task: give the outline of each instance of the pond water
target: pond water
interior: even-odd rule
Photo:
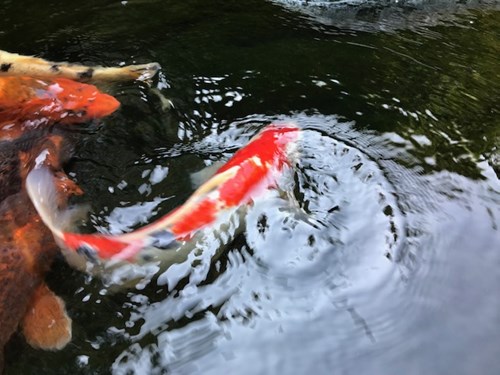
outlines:
[[[77,153],[66,170],[85,190],[84,202],[91,202],[91,215],[83,230],[126,232],[152,221],[185,201],[193,191],[189,175],[231,155],[269,122],[295,122],[303,129],[299,157],[286,200],[272,194],[254,203],[245,216],[245,230],[211,262],[211,252],[160,274],[158,282],[112,294],[101,281],[74,270],[58,260],[47,282],[66,302],[73,324],[74,340],[60,353],[32,350],[18,334],[6,350],[6,374],[277,374],[498,374],[500,367],[500,185],[499,181],[500,77],[500,1],[442,1],[326,2],[319,6],[291,1],[107,0],[55,1],[4,1],[1,8],[0,49],[52,59],[102,65],[157,61],[163,69],[152,87],[136,82],[101,86],[123,103],[119,111],[106,119],[71,131]],[[166,109],[158,91],[174,105]]]

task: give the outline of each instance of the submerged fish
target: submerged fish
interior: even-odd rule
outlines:
[[[61,129],[47,127],[48,125],[81,123],[111,114],[118,108],[119,102],[111,96],[102,93],[94,86],[72,81],[63,77],[85,80],[92,78],[109,79],[127,79],[150,78],[160,67],[156,64],[132,67],[104,68],[93,68],[63,63],[53,63],[40,59],[0,51],[0,374],[4,366],[3,350],[13,333],[20,327],[28,343],[35,348],[54,350],[63,348],[71,340],[71,320],[66,313],[64,302],[49,289],[44,280],[59,249],[51,232],[40,218],[25,190],[26,177],[31,170],[39,168],[49,169],[52,188],[57,192],[57,200],[52,203],[64,210],[70,196],[83,193],[79,187],[67,177],[62,168],[72,148]]]
[[[55,350],[64,347],[71,338],[71,320],[67,315],[63,301],[52,292],[44,282],[45,275],[49,270],[53,260],[59,250],[50,232],[40,219],[23,186],[24,178],[30,169],[39,162],[35,158],[42,152],[47,156],[43,161],[46,167],[57,169],[65,151],[62,137],[56,134],[47,135],[39,134],[26,134],[17,140],[8,142],[0,142],[0,319],[0,373],[3,367],[3,348],[13,333],[21,326],[25,338],[31,346],[48,350]],[[52,175],[54,186],[60,193],[61,199],[80,192],[76,185],[60,172]]]
[[[62,165],[69,157],[68,152],[71,148],[62,133],[45,129],[41,125],[63,122],[72,110],[89,110],[86,114],[71,119],[71,124],[107,115],[118,107],[118,102],[108,95],[99,93],[95,87],[62,79],[54,80],[50,85],[45,81],[17,76],[6,84],[7,77],[0,77],[0,119],[9,119],[7,128],[0,128],[0,373],[3,366],[3,348],[13,333],[21,326],[25,338],[32,347],[48,350],[57,350],[65,346],[71,339],[71,320],[66,313],[64,302],[49,289],[44,280],[59,249],[51,233],[45,225],[32,205],[24,187],[26,177],[33,168],[39,167],[50,168],[52,183],[58,192],[57,206],[64,207],[68,198],[82,193],[78,186],[63,172]],[[27,121],[36,122],[35,126]]]
[[[100,267],[93,267],[93,271],[100,273],[113,270],[118,266],[129,264],[142,264],[158,261],[163,269],[172,264],[181,262],[193,248],[194,239],[199,232],[208,227],[218,225],[221,217],[249,204],[266,190],[276,186],[278,179],[291,165],[300,130],[294,125],[270,125],[263,130],[243,148],[241,149],[206,182],[198,188],[184,204],[153,223],[127,234],[118,235],[96,234],[81,234],[68,231],[64,224],[71,222],[71,212],[57,209],[57,192],[54,188],[50,171],[43,167],[34,169],[27,177],[26,185],[28,193],[41,218],[50,229],[58,243],[63,249],[69,263],[83,270],[87,269],[89,259]]]
[[[50,80],[43,80],[30,77],[15,77],[0,77],[0,140],[15,139],[27,130],[55,123],[61,123],[66,124],[86,122],[92,119],[104,117],[114,112],[121,105],[114,97],[100,92],[95,86],[73,81],[63,78],[57,78]]]

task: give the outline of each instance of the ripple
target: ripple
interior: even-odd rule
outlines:
[[[469,25],[461,19],[459,15],[468,15],[471,10],[492,8],[497,10],[498,2],[486,0],[481,1],[471,0],[460,1],[450,0],[383,0],[375,1],[363,0],[329,1],[276,0],[271,1],[293,11],[303,14],[312,21],[327,26],[333,26],[337,29],[373,32],[394,32],[398,30],[412,30],[433,37],[439,37],[438,33],[434,32],[428,28],[443,25],[453,25],[463,27],[469,27]]]
[[[211,353],[217,352],[227,359],[232,359],[237,351],[230,348],[236,335],[239,340],[255,340],[257,333],[264,336],[263,342],[279,344],[271,335],[286,332],[294,337],[288,349],[299,350],[299,335],[321,341],[319,332],[304,334],[295,323],[326,319],[326,311],[336,311],[342,314],[357,335],[370,342],[375,339],[372,325],[386,326],[377,320],[365,321],[365,311],[360,311],[345,298],[349,296],[385,293],[383,285],[395,275],[394,261],[405,236],[405,219],[399,208],[393,189],[376,163],[356,148],[313,129],[304,129],[301,141],[301,156],[298,162],[294,186],[284,194],[274,190],[253,205],[245,216],[246,230],[240,245],[230,250],[225,258],[217,263],[216,269],[225,261],[224,269],[209,283],[204,282],[209,272],[206,266],[195,280],[160,301],[138,307],[132,318],[133,322],[145,321],[132,341],[140,343],[153,332],[156,337],[155,344],[146,344],[146,349],[138,354],[135,344],[113,363],[116,374],[137,365],[137,358],[154,353],[162,368],[181,373],[193,372],[199,360],[207,361]],[[334,325],[338,335],[348,335],[342,327],[345,321]],[[141,371],[152,371],[148,364]],[[141,358],[140,363],[149,363]]]
[[[447,347],[462,352],[465,347],[451,339],[453,332],[467,323],[468,316],[477,308],[489,322],[494,321],[494,306],[475,292],[475,281],[494,294],[496,272],[484,272],[499,260],[493,248],[498,241],[498,185],[491,167],[485,162],[481,165],[486,181],[478,182],[448,171],[425,174],[402,166],[394,160],[413,157],[401,147],[401,139],[392,134],[360,133],[349,123],[342,123],[333,117],[296,115],[290,118],[302,125],[301,153],[293,180],[286,187],[285,192],[272,191],[252,206],[245,215],[245,233],[232,244],[211,269],[205,264],[195,278],[156,301],[137,305],[127,324],[141,328],[129,337],[133,344],[115,360],[112,369],[117,374],[129,371],[148,373],[174,372],[180,374],[198,372],[210,374],[225,371],[244,374],[273,372],[302,373],[312,370],[327,374],[332,367],[348,373],[381,373],[387,368],[405,370],[409,364],[421,372],[443,367],[454,355],[445,350],[439,351],[443,359],[437,362],[411,362],[417,352],[432,357],[432,343],[444,339]],[[262,117],[256,116],[235,123],[220,134],[221,150],[239,146],[261,127]],[[466,234],[469,230],[485,234],[479,246],[484,250],[484,256],[467,260],[469,250],[478,242]],[[473,340],[494,339],[483,329],[463,328]],[[491,350],[472,359],[469,369],[482,368],[481,361],[491,361]],[[218,149],[208,136],[201,144],[214,146],[205,150],[210,154]],[[286,116],[273,120],[290,121]]]

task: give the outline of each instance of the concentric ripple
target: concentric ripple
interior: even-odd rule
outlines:
[[[363,340],[373,341],[373,333],[363,317],[347,301],[346,294],[369,293],[377,294],[385,289],[379,287],[394,275],[394,261],[404,236],[404,218],[399,210],[393,189],[376,163],[358,149],[313,129],[304,129],[300,147],[301,154],[297,164],[295,179],[282,186],[284,192],[273,191],[255,203],[245,216],[246,230],[241,243],[227,253],[226,266],[211,283],[203,282],[208,272],[205,265],[194,281],[190,280],[186,286],[158,302],[139,306],[131,316],[128,326],[141,325],[138,335],[126,335],[134,344],[117,358],[113,366],[115,373],[138,372],[153,373],[168,369],[178,373],[189,373],[195,370],[198,362],[203,363],[204,371],[214,370],[219,366],[213,360],[230,359],[243,353],[229,348],[251,342],[254,351],[262,345],[274,345],[287,336],[279,333],[285,331],[294,338],[285,349],[292,351],[299,350],[295,335],[303,335],[306,340],[325,340],[317,331],[301,331],[297,325],[325,318],[327,310],[337,310],[348,316],[356,332],[361,328]],[[261,363],[262,370],[272,368],[272,357]],[[150,345],[151,333],[156,338]],[[219,272],[220,262],[215,266]]]

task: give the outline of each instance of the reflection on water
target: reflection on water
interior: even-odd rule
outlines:
[[[354,373],[377,370],[381,374],[388,365],[401,370],[417,352],[426,352],[426,346],[439,338],[445,341],[443,358],[432,363],[410,363],[417,371],[430,371],[445,365],[454,356],[446,351],[465,349],[446,336],[459,329],[472,310],[496,320],[497,299],[485,303],[470,284],[478,277],[494,292],[497,273],[487,263],[499,261],[494,251],[496,218],[492,218],[487,206],[495,202],[489,183],[473,183],[452,173],[442,173],[427,178],[387,161],[373,162],[371,151],[363,152],[352,145],[358,139],[364,148],[369,145],[377,153],[392,143],[391,137],[366,137],[332,118],[298,115],[293,118],[305,126],[295,189],[298,207],[277,196],[256,203],[247,215],[245,241],[228,252],[224,271],[209,283],[189,282],[184,288],[153,303],[138,305],[125,325],[141,328],[131,339],[135,344],[122,352],[112,366],[117,374],[131,370],[148,373],[167,368],[175,373],[218,372],[221,368],[240,373],[266,373],[280,370],[302,373],[312,368],[325,373],[332,367]],[[472,233],[488,226],[488,235],[480,241],[470,239],[464,227],[470,225]],[[492,360],[493,349],[472,360],[471,369],[482,368],[482,360]],[[477,245],[488,254],[485,259],[471,260],[467,254]],[[456,287],[465,288],[474,302],[474,308],[470,307]],[[452,186],[459,186],[463,190],[450,197]],[[491,169],[486,166],[485,173],[494,181]],[[484,337],[471,327],[471,334]],[[448,305],[458,307],[452,314]],[[482,273],[489,268],[489,277]],[[396,337],[408,337],[400,342]],[[331,135],[323,135],[326,128]],[[454,236],[443,236],[450,231]]]
[[[322,315],[326,306],[346,311],[353,316],[353,321],[372,342],[373,333],[365,321],[346,300],[344,293],[362,290],[376,290],[394,271],[392,259],[397,257],[404,238],[404,218],[400,212],[392,189],[375,163],[356,149],[311,129],[305,129],[302,138],[301,156],[298,167],[296,194],[301,200],[294,203],[275,195],[256,202],[246,217],[246,230],[244,242],[239,248],[229,252],[225,271],[209,284],[199,285],[190,281],[181,291],[149,306],[141,306],[128,323],[144,320],[140,332],[133,340],[142,339],[150,333],[161,332],[155,343],[146,345],[148,350],[137,352],[137,345],[124,352],[114,364],[114,369],[121,372],[125,368],[135,368],[143,372],[154,371],[149,365],[152,361],[137,361],[137,357],[153,356],[165,367],[181,373],[190,372],[195,365],[205,369],[203,364],[214,350],[231,359],[235,370],[242,365],[238,351],[232,347],[241,343],[228,339],[232,331],[251,329],[256,336],[278,334],[278,344],[295,325],[293,321],[300,321],[302,325]],[[187,315],[200,317],[181,329],[171,332],[170,326]],[[310,119],[303,117],[301,123],[329,123],[334,126],[337,122],[328,118]],[[261,370],[273,371],[275,365],[263,359]],[[308,340],[321,339],[314,331]],[[309,333],[301,325],[302,335],[309,337]],[[269,333],[264,332],[271,326],[275,326]],[[248,368],[249,373],[254,373],[255,368]],[[331,157],[324,161],[325,152]],[[353,193],[359,199],[351,200]]]
[[[221,366],[243,373],[267,372],[279,369],[307,371],[310,367],[325,372],[332,366],[354,372],[375,369],[382,373],[386,365],[404,369],[407,361],[443,335],[452,334],[473,311],[495,320],[496,301],[485,302],[472,286],[477,281],[495,291],[495,271],[490,268],[498,261],[492,247],[496,235],[487,228],[494,229],[496,219],[488,213],[488,203],[493,203],[489,183],[474,183],[455,174],[443,173],[427,178],[415,174],[388,161],[373,162],[372,157],[391,147],[393,137],[363,135],[329,117],[293,117],[305,126],[302,155],[298,168],[295,194],[307,215],[278,196],[256,204],[248,214],[246,239],[216,265],[217,277],[208,276],[206,267],[202,271],[202,286],[197,280],[170,294],[164,289],[152,296],[137,292],[121,307],[131,315],[107,330],[105,344],[117,335],[127,338],[132,343],[117,356],[112,367],[116,373],[124,373],[126,369],[135,369],[139,373],[160,373],[160,368],[167,368],[175,373],[210,372],[220,371]],[[480,241],[469,239],[465,225],[473,232],[491,233]],[[467,254],[478,245],[487,257],[471,260]],[[430,370],[443,363],[421,365],[412,363],[418,370]],[[236,130],[232,129],[220,135],[227,143]],[[464,350],[451,339],[446,350]],[[249,119],[234,126],[239,129],[253,124]],[[475,367],[493,353],[483,352]],[[469,293],[475,308],[461,299]],[[447,304],[458,307],[459,311],[451,314]],[[356,146],[369,149],[365,154],[352,145],[357,141]],[[485,165],[485,174],[492,178],[491,171]],[[412,337],[401,343],[397,337]],[[330,130],[330,136],[322,135],[326,129]],[[358,355],[368,359],[357,362]],[[322,157],[328,150],[330,159]],[[470,327],[473,337],[478,331]],[[452,191],[458,185],[463,191]],[[442,234],[454,233],[448,238]],[[306,344],[307,356],[303,357]]]
[[[214,249],[220,239],[207,237],[207,250],[157,276],[159,280],[126,292],[112,293],[99,281],[58,263],[48,282],[65,299],[74,323],[74,342],[61,352],[49,353],[32,350],[17,336],[7,350],[7,374],[43,372],[50,374],[80,373],[151,374],[233,373],[408,374],[496,374],[500,341],[500,301],[497,296],[500,279],[500,198],[498,142],[500,83],[498,68],[500,21],[497,2],[411,1],[399,6],[321,8],[327,21],[287,10],[276,2],[252,1],[248,4],[219,3],[211,7],[194,0],[178,3],[132,0],[106,4],[92,0],[80,6],[75,15],[94,14],[68,24],[69,13],[55,11],[56,4],[39,10],[43,16],[68,27],[41,31],[39,26],[16,37],[21,53],[40,53],[55,60],[86,56],[92,62],[157,60],[164,66],[156,88],[174,104],[167,110],[158,95],[138,83],[107,87],[122,103],[122,108],[98,129],[81,134],[76,157],[67,168],[91,201],[92,215],[84,230],[126,231],[149,222],[182,203],[194,189],[189,175],[221,160],[226,160],[270,121],[295,121],[303,129],[298,162],[284,193],[272,191],[244,214],[245,231],[229,245]],[[20,24],[14,3],[8,3],[2,11],[12,29],[0,29],[0,38],[7,48]],[[130,31],[130,42],[123,41],[123,30]]]
[[[324,25],[334,26],[340,29],[375,32],[392,32],[400,30],[407,30],[439,36],[439,35],[428,28],[444,25],[461,25],[460,16],[476,9],[493,8],[500,6],[496,0],[387,0],[368,1],[358,0],[310,0],[306,1],[300,0],[271,0],[274,2],[296,12],[302,13],[314,21]]]

